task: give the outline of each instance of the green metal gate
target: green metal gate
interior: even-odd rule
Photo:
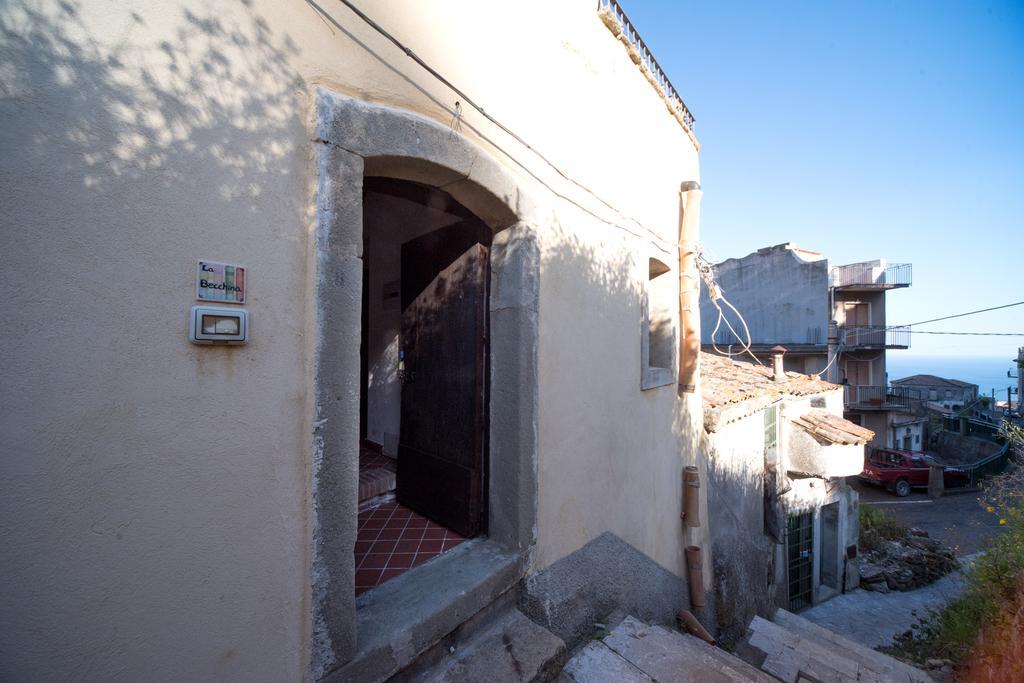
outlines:
[[[813,510],[788,516],[787,529],[787,564],[789,611],[796,612],[812,605],[813,579]]]

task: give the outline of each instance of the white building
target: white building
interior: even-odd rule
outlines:
[[[858,530],[858,494],[846,484],[845,477],[862,471],[865,445],[874,434],[843,418],[843,388],[800,373],[782,371],[782,358],[778,357],[778,369],[704,353],[701,358],[704,411],[704,447],[708,469],[709,527],[718,626],[731,638],[738,638],[755,613],[769,618],[777,606],[795,612],[859,585],[857,540]]]
[[[615,5],[600,12],[592,1],[356,3],[42,0],[0,6],[0,198],[3,307],[0,427],[4,608],[0,614],[0,679],[277,680],[384,677],[404,667],[474,616],[522,587],[524,611],[569,642],[614,606],[651,621],[670,622],[687,601],[684,548],[706,542],[706,530],[681,527],[682,468],[698,462],[701,416],[700,393],[678,393],[680,279],[680,221],[696,228],[700,174],[693,117]],[[422,528],[359,506],[360,451],[367,462],[397,454],[397,500]],[[215,337],[240,327],[242,310],[248,313],[248,336],[241,344],[190,344],[189,323]],[[425,532],[402,549],[389,524]],[[597,576],[633,587],[608,599]],[[196,300],[209,292],[233,294],[228,302]],[[404,564],[374,564],[381,553]]]

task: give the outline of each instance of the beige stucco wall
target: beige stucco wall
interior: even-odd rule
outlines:
[[[338,4],[294,2],[69,2],[21,2],[0,7],[0,211],[4,326],[0,335],[0,464],[4,599],[0,620],[0,678],[295,680],[306,672],[309,648],[308,543],[313,325],[312,221],[314,176],[311,104],[315,84],[452,123],[455,96]],[[464,103],[458,129],[544,192],[550,223],[537,226],[542,241],[540,477],[537,567],[546,565],[608,528],[676,572],[681,571],[678,476],[695,433],[672,388],[639,392],[639,263],[653,236],[675,242],[678,183],[697,177],[697,150],[585,0],[562,3],[366,2],[363,9],[563,169],[619,209],[613,212],[489,124]],[[245,347],[224,349],[192,346],[185,339],[197,257],[247,265],[253,338]]]
[[[743,630],[735,631],[735,621],[745,625],[754,614],[770,615],[777,606],[787,607],[787,573],[785,541],[777,544],[766,534],[763,507],[764,433],[765,408],[761,407],[736,420],[720,425],[715,432],[706,434],[707,467],[715,472],[712,493],[715,507],[710,516],[710,545],[715,549],[714,566],[716,608],[723,637],[737,637]],[[833,567],[839,577],[855,575],[845,557],[846,546],[857,543],[857,494],[840,480],[797,474],[807,470],[805,463],[817,460],[822,471],[828,470],[837,456],[850,462],[855,454],[862,461],[863,447],[824,446],[809,437],[810,443],[803,438],[807,433],[791,420],[824,402],[823,408],[841,417],[843,410],[843,396],[841,388],[809,396],[785,396],[775,403],[778,411],[776,427],[779,460],[787,475],[788,491],[779,497],[786,514],[813,512],[813,601],[824,599],[832,595],[828,588],[821,588],[823,562]],[[838,502],[836,525],[827,531],[821,507]],[[833,533],[836,543],[826,558],[825,532]],[[772,573],[775,582],[766,590],[763,582],[767,571]]]
[[[647,278],[647,251],[643,245],[606,227],[594,226],[590,231],[563,225],[546,236],[542,253],[540,356],[540,442],[537,568],[546,566],[608,529],[679,575],[683,575],[683,550],[687,542],[679,519],[681,467],[696,463],[695,397],[680,400],[673,384],[641,392],[641,278]],[[663,276],[678,279],[676,263],[671,274]]]

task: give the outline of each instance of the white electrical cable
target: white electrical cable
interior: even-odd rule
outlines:
[[[715,327],[711,335],[713,349],[720,355],[731,357],[747,354],[759,365],[764,365],[750,350],[752,341],[749,329],[741,313],[724,295],[714,278],[713,266],[704,255],[702,245],[697,245],[695,261],[698,272],[708,290],[709,299],[716,309],[718,316]],[[723,322],[733,335],[741,343],[742,351],[738,353],[720,350],[715,341],[715,337]],[[732,325],[719,304],[719,299],[735,313],[744,331],[744,338],[739,334]]]
[[[820,372],[813,375],[814,377],[821,378],[825,373],[831,365],[837,361],[842,352],[846,345],[840,342],[837,345],[836,351],[831,360],[827,364]]]

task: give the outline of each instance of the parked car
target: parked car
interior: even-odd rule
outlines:
[[[926,487],[928,483],[930,465],[939,463],[926,453],[892,449],[876,449],[865,457],[864,469],[858,477],[862,482],[882,486],[902,497],[907,496],[913,487]],[[962,487],[969,483],[969,476],[965,470],[955,467],[943,467],[943,481],[946,488]]]

